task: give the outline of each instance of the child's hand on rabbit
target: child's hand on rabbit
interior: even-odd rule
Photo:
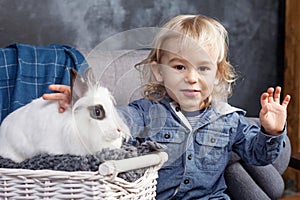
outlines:
[[[49,86],[49,90],[56,91],[57,91],[56,93],[46,94],[43,95],[43,99],[48,100],[58,100],[59,102],[59,112],[62,113],[65,111],[71,102],[71,90],[70,86],[65,85],[53,84]]]

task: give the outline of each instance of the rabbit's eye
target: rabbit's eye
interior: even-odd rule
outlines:
[[[95,119],[102,120],[104,117],[105,119],[105,113],[104,109],[102,105],[99,104],[94,106],[90,106],[88,107],[90,114],[90,116]]]

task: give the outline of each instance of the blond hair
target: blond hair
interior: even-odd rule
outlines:
[[[204,101],[208,105],[213,100],[220,100],[227,101],[228,96],[232,93],[232,84],[236,79],[236,74],[232,66],[228,60],[228,34],[225,28],[217,21],[211,18],[199,15],[180,15],[173,18],[162,27],[154,39],[153,43],[153,47],[147,58],[134,66],[141,71],[143,77],[146,82],[146,86],[144,92],[145,97],[152,100],[160,100],[165,96],[166,92],[164,86],[157,82],[151,72],[150,67],[152,61],[160,62],[163,42],[170,37],[170,31],[178,33],[181,35],[182,42],[185,42],[186,38],[191,39],[199,45],[214,53],[217,57],[217,66],[220,77],[219,83],[215,85],[212,94]]]

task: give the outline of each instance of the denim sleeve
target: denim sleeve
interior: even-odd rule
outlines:
[[[118,111],[118,112],[120,115],[120,116],[127,125],[129,128],[132,136],[132,140],[133,140],[141,135],[141,134],[144,130],[145,125],[144,124],[143,113],[140,109],[139,107],[138,107],[130,105],[126,106],[121,106],[117,107]]]
[[[265,134],[259,126],[250,124],[244,117],[240,117],[236,132],[237,133],[235,142],[233,145],[233,151],[239,154],[242,159],[246,162],[250,164],[257,165],[264,165],[271,164],[281,153],[284,147],[284,142],[286,135],[286,127],[280,135],[276,136]]]

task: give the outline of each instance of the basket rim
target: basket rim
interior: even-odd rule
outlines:
[[[100,179],[104,181],[111,182],[116,182],[116,181],[122,184],[128,185],[141,183],[148,176],[152,174],[150,173],[156,172],[161,167],[158,165],[156,166],[152,166],[148,167],[143,176],[132,182],[127,181],[117,176],[107,175],[108,176],[102,175],[98,172],[100,171],[64,171],[44,169],[36,170],[29,169],[13,168],[0,168],[0,184],[3,179],[3,176],[16,178],[21,179],[33,178],[38,179],[51,179],[55,180],[64,179],[69,180],[73,179],[80,180],[78,179],[84,180],[88,179],[89,180],[96,180]]]

